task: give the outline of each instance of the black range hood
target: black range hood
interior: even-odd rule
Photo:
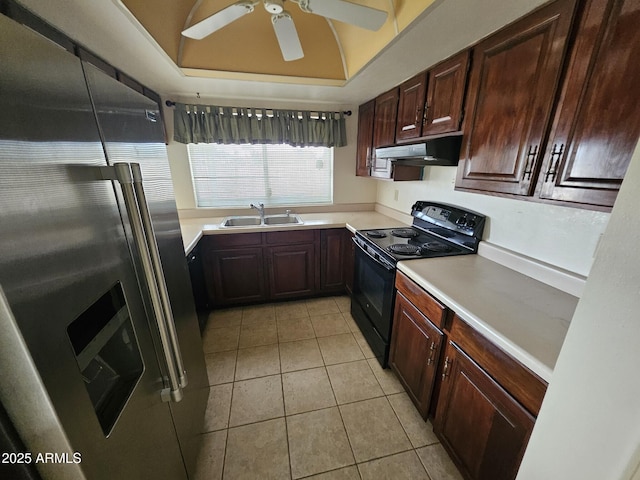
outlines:
[[[462,140],[462,135],[442,137],[415,144],[402,145],[380,148],[375,149],[376,158],[386,158],[398,164],[406,165],[425,166],[431,165],[450,166],[457,166],[459,159]]]

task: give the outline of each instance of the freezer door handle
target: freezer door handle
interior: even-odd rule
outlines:
[[[161,298],[165,321],[169,335],[169,339],[171,344],[176,366],[178,371],[181,388],[185,388],[188,383],[187,373],[184,364],[177,333],[164,273],[149,208],[147,202],[142,179],[142,172],[138,163],[130,163],[133,176],[133,182],[134,188],[138,202],[138,206],[143,225],[147,243],[153,266],[156,282]]]
[[[153,311],[156,321],[162,347],[162,352],[167,368],[169,386],[161,391],[161,396],[163,401],[179,402],[183,398],[183,393],[180,381],[180,374],[176,363],[169,331],[165,319],[163,303],[156,278],[152,257],[148,246],[145,229],[136,194],[132,171],[129,163],[119,162],[110,167],[102,167],[104,179],[116,180],[120,183],[127,213],[136,247],[139,252],[144,276],[149,289]]]

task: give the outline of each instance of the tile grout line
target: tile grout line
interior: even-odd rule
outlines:
[[[280,374],[281,388],[283,408],[283,412],[284,416],[283,418],[285,427],[285,434],[287,445],[287,452],[289,475],[292,480],[293,478],[291,452],[288,431],[288,426],[286,410],[286,405],[284,389],[284,380],[282,372]],[[279,345],[278,350],[279,352]]]
[[[293,478],[291,458],[291,452],[288,433],[288,425],[287,418],[298,415],[334,408],[338,408],[342,424],[347,437],[354,462],[359,478],[363,478],[358,466],[365,463],[403,453],[414,451],[418,458],[422,467],[426,474],[427,478],[431,479],[426,467],[417,453],[417,449],[436,444],[430,444],[420,447],[414,447],[403,423],[401,422],[397,412],[389,400],[389,396],[401,394],[403,392],[396,392],[387,394],[383,388],[380,380],[373,370],[369,361],[359,342],[355,338],[353,331],[349,332],[358,346],[360,351],[365,359],[350,360],[327,365],[326,361],[321,349],[320,350],[324,372],[328,379],[335,405],[292,414],[288,415],[286,411],[284,384],[284,374],[282,371],[282,353],[280,348],[280,344],[312,339],[292,340],[285,342],[280,342],[280,338],[277,330],[277,313],[276,316],[276,336],[278,340],[275,344],[278,350],[278,362],[281,385],[281,392],[283,404],[283,416],[257,421],[233,427],[233,428],[261,423],[281,418],[285,420],[285,432],[287,443],[287,453],[289,461],[289,469],[290,477]],[[378,457],[358,463],[355,458],[352,443],[346,428],[341,408],[342,406],[374,399],[384,397],[394,413],[394,415],[400,424],[410,446],[409,449]],[[328,372],[328,366],[349,364],[364,361],[367,363],[369,370],[375,378],[377,384],[382,392],[381,396],[347,402],[338,405],[335,389]],[[238,345],[235,350],[235,358],[233,370],[233,375],[231,397],[227,419],[227,428],[217,431],[226,431],[225,445],[222,462],[222,474],[224,478],[224,468],[226,464],[226,455],[228,448],[230,426],[230,422],[233,400],[234,388],[237,381],[235,378],[238,366],[239,342],[238,337]],[[325,337],[318,337],[312,323],[312,328],[316,336],[313,338],[318,344],[318,338],[323,338],[340,335],[346,335],[346,333],[342,334],[329,335]],[[319,368],[320,367],[308,367],[286,373],[302,372]],[[322,474],[343,469],[350,466],[345,466],[318,473]],[[255,378],[262,378],[275,375],[271,374],[254,377],[245,380],[251,380]],[[221,352],[204,353],[206,354],[215,353],[223,353]],[[344,312],[339,312],[341,313],[344,318]],[[311,318],[309,317],[299,317],[302,318]],[[308,476],[300,478],[308,478]]]
[[[345,424],[343,416],[342,411],[340,408],[340,405],[337,405],[338,412],[340,416],[343,427],[350,449],[352,456],[354,460],[354,464],[358,473],[359,478],[362,479],[362,476],[358,467],[357,466],[358,465],[357,461],[353,447],[352,442],[350,438],[349,433]]]
[[[236,347],[235,354],[235,358],[232,378],[233,378],[231,389],[231,397],[229,403],[229,410],[227,416],[227,423],[224,453],[223,451],[222,465],[221,480],[224,480],[225,473],[225,469],[227,457],[226,456],[228,448],[230,429],[230,423],[233,401],[235,386],[235,376],[237,367],[238,355],[238,350]],[[244,309],[241,309],[241,319],[242,315]],[[238,344],[239,342],[240,332],[238,335]]]

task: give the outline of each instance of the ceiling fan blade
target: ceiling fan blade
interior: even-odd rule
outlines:
[[[304,54],[300,42],[295,25],[289,13],[285,11],[276,15],[272,15],[272,22],[274,29],[283,57],[285,61],[291,61],[303,58]]]
[[[222,28],[243,16],[253,11],[257,2],[251,1],[239,1],[212,15],[182,31],[183,36],[199,40]]]
[[[370,7],[364,6],[341,0],[295,0],[303,11],[319,15],[350,24],[366,29],[376,31],[385,23],[387,16],[387,12]]]

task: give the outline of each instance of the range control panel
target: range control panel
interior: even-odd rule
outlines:
[[[485,222],[485,216],[476,212],[450,205],[426,201],[417,201],[412,208],[412,216],[416,219],[422,221],[422,223],[413,222],[418,226],[424,228],[429,226],[429,224],[438,226],[481,239]]]

